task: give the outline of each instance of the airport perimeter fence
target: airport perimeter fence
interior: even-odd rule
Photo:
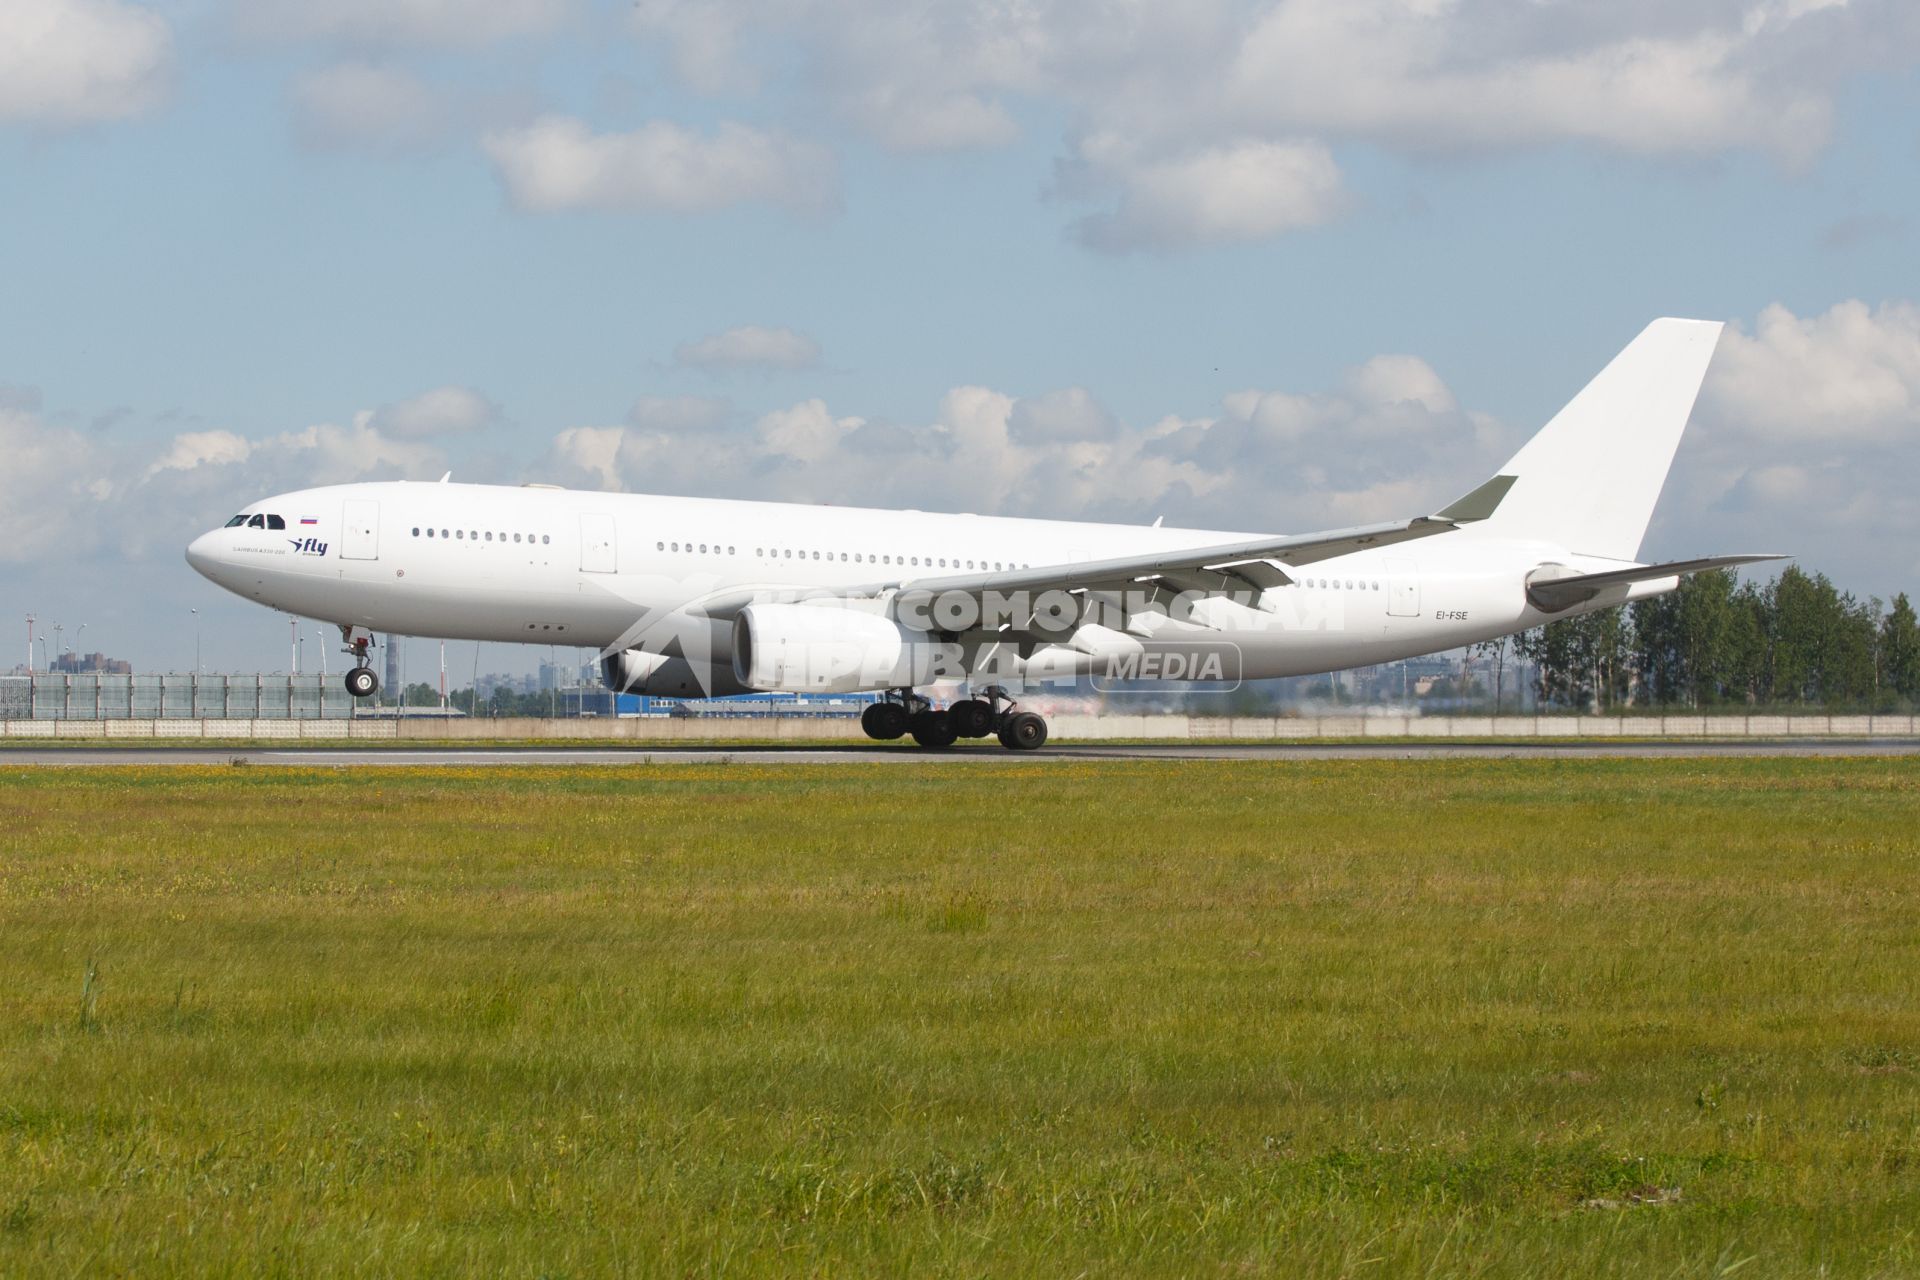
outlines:
[[[1437,716],[1190,717],[1178,714],[1128,715],[1050,715],[1052,736],[1059,741],[1281,741],[1370,739],[1519,741],[1555,739],[1672,740],[1827,738],[1892,740],[1920,738],[1920,724],[1913,715],[1685,715],[1497,717]],[[0,719],[0,739],[154,739],[449,742],[454,741],[650,743],[760,741],[865,743],[855,718],[770,716],[733,719],[667,716],[582,719],[336,716],[305,718]]]
[[[0,721],[64,720],[68,721],[215,720],[346,720],[354,715],[354,700],[338,679],[317,674],[281,675],[108,674],[58,673],[0,676]]]

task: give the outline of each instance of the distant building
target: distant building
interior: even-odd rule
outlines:
[[[69,674],[132,674],[132,667],[129,661],[109,658],[97,651],[83,656],[70,652],[59,654],[53,661],[51,671]]]

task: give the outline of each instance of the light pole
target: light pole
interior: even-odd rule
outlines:
[[[87,624],[81,623],[77,629],[75,635],[75,639],[73,643],[73,649],[77,650],[81,636],[86,628]]]
[[[62,636],[64,625],[56,621],[53,628],[55,635],[55,642],[52,650],[56,659],[65,652]]]
[[[201,659],[201,632],[197,608],[189,608],[194,620],[196,647],[194,672],[197,678],[203,673]]]
[[[46,667],[48,671],[51,671],[50,661],[48,657],[48,639],[43,635],[38,638],[38,642],[41,648],[42,664]]]
[[[324,626],[317,629],[317,642],[321,658],[323,679],[328,675],[326,645],[326,630]]]
[[[30,677],[34,672],[34,629],[36,618],[34,614],[30,613],[26,615],[28,646],[28,657],[27,670]]]

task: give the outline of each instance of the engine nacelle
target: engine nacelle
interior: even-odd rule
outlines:
[[[916,686],[963,675],[961,647],[935,641],[928,633],[910,629],[888,617],[840,605],[752,604],[736,615],[732,638],[732,675],[742,686],[761,691],[846,693]]]
[[[631,649],[602,658],[603,683],[615,692],[691,698],[732,695],[746,691],[734,678],[731,662],[724,653],[716,653],[713,660],[696,665],[683,656],[668,656]]]

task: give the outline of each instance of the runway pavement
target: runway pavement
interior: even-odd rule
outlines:
[[[685,763],[809,764],[996,765],[1005,767],[1088,760],[1241,760],[1258,761],[1467,759],[1777,757],[1879,757],[1920,755],[1920,739],[1801,738],[1776,740],[1677,740],[1620,742],[1600,739],[1460,742],[1413,741],[1246,743],[1058,743],[1034,752],[1012,752],[991,743],[934,752],[901,745],[781,745],[610,747],[477,746],[473,747],[300,747],[248,746],[28,747],[0,749],[0,771],[14,767],[140,766],[244,764],[289,767],[387,768],[398,767],[600,766]]]

